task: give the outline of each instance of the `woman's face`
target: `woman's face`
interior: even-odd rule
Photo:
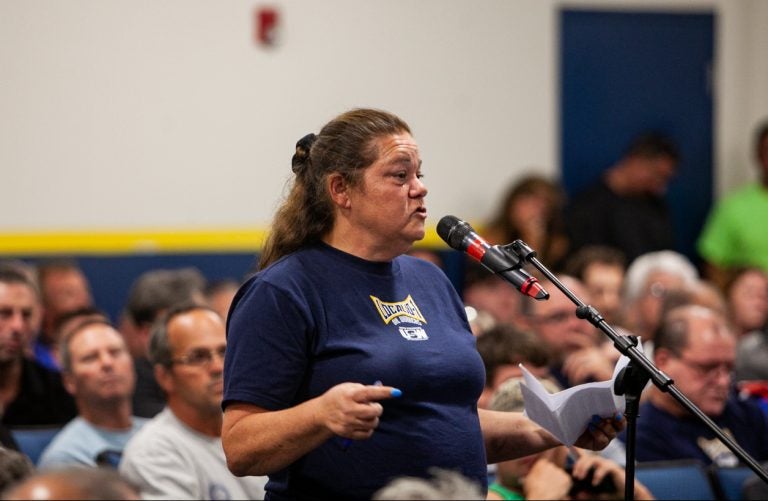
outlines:
[[[407,251],[414,242],[424,237],[427,212],[424,200],[427,190],[421,179],[421,162],[418,146],[410,134],[404,132],[379,138],[373,141],[379,153],[377,160],[365,170],[361,184],[350,191],[349,220],[359,233],[360,238],[367,242],[374,249],[388,249],[392,251],[393,257]]]
[[[763,273],[757,270],[751,270],[742,274],[731,287],[729,298],[732,318],[737,327],[745,332],[762,328],[768,318],[768,277]]]
[[[550,216],[551,210],[551,202],[549,198],[546,194],[539,192],[532,192],[520,195],[510,206],[508,216],[511,222],[518,228],[523,228],[531,224],[541,226],[545,225]]]

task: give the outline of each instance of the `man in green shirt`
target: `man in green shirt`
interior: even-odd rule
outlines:
[[[722,277],[722,272],[727,268],[735,266],[758,266],[768,271],[768,120],[758,128],[756,135],[756,154],[760,171],[760,180],[743,187],[722,199],[712,210],[697,243],[698,251],[707,264],[707,276],[715,281]]]

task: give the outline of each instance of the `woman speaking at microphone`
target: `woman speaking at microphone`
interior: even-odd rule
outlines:
[[[431,263],[405,255],[414,242],[424,237],[427,214],[420,153],[406,122],[387,112],[358,108],[332,119],[318,134],[308,134],[297,143],[291,167],[295,176],[290,192],[276,214],[260,263],[260,271],[240,288],[230,311],[225,372],[223,443],[229,467],[236,475],[269,475],[266,499],[367,499],[392,479],[403,475],[429,477],[431,467],[456,470],[486,489],[486,464],[522,456],[560,445],[553,436],[520,414],[478,410],[476,403],[484,385],[484,370],[459,297],[443,272]],[[624,424],[607,418],[594,431],[585,431],[577,445],[594,449],[603,448]]]

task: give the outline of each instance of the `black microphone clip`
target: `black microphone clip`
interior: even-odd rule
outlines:
[[[539,283],[537,279],[525,272],[522,268],[521,260],[517,253],[506,248],[514,249],[514,245],[521,241],[516,241],[508,246],[490,245],[476,233],[469,224],[454,216],[445,216],[438,222],[437,229],[438,235],[452,248],[466,253],[477,260],[489,270],[513,284],[523,294],[538,300],[548,299],[549,295]]]

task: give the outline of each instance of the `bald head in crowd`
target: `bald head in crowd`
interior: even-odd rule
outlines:
[[[114,470],[103,468],[72,467],[37,473],[6,490],[2,496],[2,500],[68,500],[72,499],[85,500],[136,500],[140,499],[136,488],[126,481]]]

